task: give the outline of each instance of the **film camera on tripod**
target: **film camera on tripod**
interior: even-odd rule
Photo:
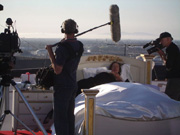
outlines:
[[[1,33],[0,36],[0,76],[3,75],[10,73],[10,69],[13,67],[11,67],[14,63],[15,65],[16,58],[15,60],[14,53],[18,52],[20,53],[22,52],[20,48],[20,42],[17,31],[15,29],[14,31],[13,25],[12,27],[13,22],[11,18],[8,18],[6,21],[6,23],[8,27],[4,31],[4,33]],[[13,29],[12,33],[10,29],[11,28]]]
[[[8,97],[9,95],[7,94],[7,97],[2,97],[5,95],[4,93],[9,93],[4,91],[5,88],[9,89],[8,87],[10,86],[11,80],[13,77],[11,75],[11,70],[15,64],[16,60],[15,56],[14,58],[14,53],[18,52],[22,52],[19,47],[20,47],[19,41],[20,41],[17,33],[12,26],[13,22],[11,18],[9,18],[6,20],[7,28],[4,29],[4,33],[1,33],[0,36],[0,89],[0,107],[4,106],[3,105],[2,100],[3,102],[3,98],[7,98],[5,99],[9,100]],[[11,31],[11,26],[13,30],[13,32],[11,32]],[[0,118],[0,122],[2,121]],[[2,109],[1,110],[2,112]]]
[[[160,39],[158,37],[157,39],[150,42],[143,46],[143,48],[148,48],[146,47],[153,46],[151,48],[147,49],[148,54],[151,54],[158,51],[159,50],[161,50],[165,47],[160,43]]]
[[[13,114],[9,108],[9,88],[10,84],[12,85],[24,102],[26,106],[31,113],[39,127],[43,133],[45,135],[47,135],[47,133],[42,125],[31,107],[24,96],[21,91],[17,86],[16,83],[11,79],[13,78],[11,75],[11,70],[15,64],[16,60],[14,53],[18,52],[20,53],[22,52],[20,48],[20,42],[17,31],[13,29],[12,23],[13,23],[11,18],[6,19],[6,23],[8,26],[9,27],[4,30],[4,33],[1,33],[0,36],[0,116],[0,131],[1,129],[5,119],[6,115],[10,114],[20,123],[28,130],[34,135],[36,134],[28,127],[17,117]],[[13,31],[10,30],[11,26],[13,30]],[[1,111],[4,110],[4,113]]]

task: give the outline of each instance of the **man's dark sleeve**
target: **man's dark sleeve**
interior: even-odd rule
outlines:
[[[60,46],[56,49],[55,54],[55,61],[57,65],[62,66],[63,66],[66,61],[66,60],[68,56],[69,55],[67,51],[63,46]]]
[[[166,66],[167,70],[171,70],[174,66],[176,63],[175,62],[177,58],[178,54],[178,48],[174,47],[172,48],[170,48],[172,49],[167,52],[167,57]]]

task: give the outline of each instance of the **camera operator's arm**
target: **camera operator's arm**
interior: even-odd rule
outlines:
[[[52,45],[47,45],[46,48],[48,52],[50,59],[51,63],[55,73],[58,74],[60,74],[62,71],[63,67],[56,64],[55,61],[55,56],[53,52],[52,47],[55,47]]]
[[[166,63],[166,59],[167,61],[166,56],[166,55],[162,49],[161,51],[158,47],[157,49],[158,49],[157,53],[158,52],[161,58],[164,62],[165,63]]]

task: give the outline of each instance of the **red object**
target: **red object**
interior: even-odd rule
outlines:
[[[30,73],[28,72],[25,73],[28,75],[28,81],[30,81]]]
[[[20,131],[15,132],[18,133],[15,135],[32,135],[32,133],[28,131],[24,130]],[[14,132],[10,131],[0,131],[0,135],[14,135]],[[44,134],[40,131],[38,132],[33,132],[37,135],[42,135]],[[48,135],[51,135],[51,132],[48,132]]]

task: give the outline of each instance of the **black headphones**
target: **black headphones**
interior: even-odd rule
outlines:
[[[71,19],[67,19],[69,20],[66,20],[62,23],[61,28],[61,32],[64,33],[68,34],[75,33],[75,34],[78,33],[78,27],[77,23],[73,20]],[[73,25],[75,25],[75,30],[72,29],[74,29]],[[66,26],[64,25],[68,25],[67,28],[65,28]]]

